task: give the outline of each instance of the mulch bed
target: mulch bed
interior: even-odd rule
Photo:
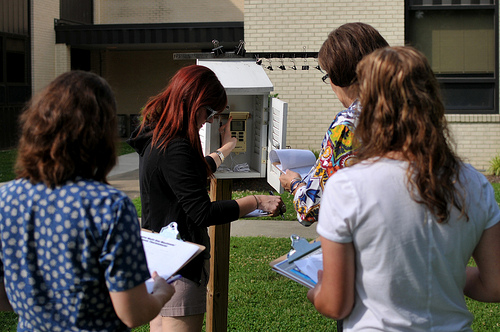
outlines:
[[[487,179],[488,179],[490,183],[500,183],[500,176],[490,175],[485,175]]]

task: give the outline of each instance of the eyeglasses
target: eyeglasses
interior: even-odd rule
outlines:
[[[209,122],[218,112],[211,108],[212,107],[206,106],[204,107],[206,108],[208,112],[210,112],[206,119],[206,122]],[[225,110],[229,110],[229,105],[225,107]]]
[[[331,82],[328,82],[329,78],[329,75],[327,74],[325,74],[322,78],[323,83],[328,84]]]
[[[208,112],[210,112],[206,119],[206,122],[209,122],[217,113],[218,112],[214,110],[210,107],[206,106],[204,107],[206,108]]]

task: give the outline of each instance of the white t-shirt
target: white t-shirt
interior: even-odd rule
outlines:
[[[468,223],[454,207],[449,222],[439,224],[425,206],[412,200],[406,185],[407,162],[386,159],[375,162],[364,162],[352,167],[341,169],[327,181],[320,211],[317,232],[326,239],[341,243],[353,242],[356,255],[355,305],[351,313],[344,321],[344,331],[471,331],[473,316],[466,307],[463,291],[466,279],[465,269],[483,231],[500,221],[500,209],[495,199],[493,189],[484,176],[468,165],[464,165],[460,177],[466,193],[466,207],[470,219]]]

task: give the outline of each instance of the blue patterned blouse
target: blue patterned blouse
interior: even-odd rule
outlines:
[[[115,314],[109,293],[128,290],[142,283],[150,277],[140,235],[140,227],[135,208],[130,200],[125,194],[110,186],[96,181],[79,179],[51,189],[42,183],[34,185],[24,179],[12,181],[0,188],[0,277],[3,277],[8,298],[14,310],[19,316],[18,331],[129,331]]]

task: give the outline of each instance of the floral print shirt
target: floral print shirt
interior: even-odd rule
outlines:
[[[305,226],[309,226],[318,220],[319,207],[325,184],[329,177],[342,167],[349,166],[354,160],[353,152],[355,148],[354,131],[357,123],[357,119],[361,111],[361,106],[358,99],[351,104],[349,108],[338,113],[326,133],[322,143],[322,148],[315,164],[303,181],[307,185],[299,187],[294,196],[294,206],[297,213],[298,221]]]

